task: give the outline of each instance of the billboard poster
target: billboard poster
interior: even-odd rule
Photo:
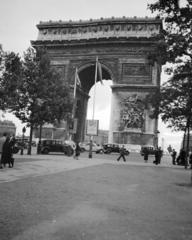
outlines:
[[[100,120],[87,120],[87,123],[86,134],[92,136],[96,136],[98,135],[99,121]]]

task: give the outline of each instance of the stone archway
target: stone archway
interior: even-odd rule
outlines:
[[[95,61],[89,63],[78,67],[78,72],[79,78],[81,82],[81,87],[77,87],[77,105],[75,113],[75,118],[78,119],[78,124],[77,131],[75,136],[76,140],[81,141],[83,140],[85,132],[85,127],[87,112],[87,108],[90,90],[95,83]],[[113,77],[111,71],[104,65],[100,62],[101,63],[102,73],[103,79],[111,79],[112,81]],[[96,82],[100,81],[99,77],[98,77]],[[70,80],[73,81],[74,79]],[[73,75],[72,78],[74,77]]]
[[[103,79],[110,79],[113,81],[112,90],[112,104],[109,137],[109,141],[114,143],[135,144],[141,145],[146,144],[154,145],[157,131],[157,119],[151,119],[150,114],[151,106],[147,103],[147,99],[150,94],[160,87],[160,80],[161,66],[156,62],[149,61],[149,55],[156,51],[156,39],[155,35],[159,34],[162,28],[162,24],[159,19],[139,18],[118,18],[104,19],[102,18],[98,20],[59,22],[41,22],[37,26],[39,32],[37,41],[31,41],[33,47],[45,46],[50,56],[52,64],[61,70],[64,81],[73,85],[75,69],[77,67],[82,86],[78,91],[77,96],[77,106],[78,130],[76,137],[77,140],[82,140],[84,135],[88,96],[90,88],[94,85],[95,61],[97,56],[102,65]]]

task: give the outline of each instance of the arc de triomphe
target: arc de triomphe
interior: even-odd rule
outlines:
[[[140,144],[138,145],[149,144],[154,145],[157,137],[157,119],[151,119],[150,116],[151,107],[146,98],[160,86],[160,76],[161,66],[156,62],[150,63],[148,56],[156,51],[156,39],[155,35],[159,34],[162,29],[162,24],[159,19],[143,18],[116,18],[82,21],[70,21],[66,22],[60,21],[55,22],[51,21],[47,22],[41,22],[37,25],[38,31],[38,37],[36,41],[30,41],[35,48],[39,46],[45,46],[50,56],[52,65],[58,68],[62,75],[64,80],[72,85],[74,84],[75,67],[77,68],[81,83],[81,88],[78,88],[77,95],[77,107],[76,116],[78,120],[77,132],[75,137],[77,141],[82,141],[84,137],[86,116],[89,91],[94,84],[95,62],[97,56],[102,67],[103,79],[109,80],[113,80],[112,91],[112,98],[109,137],[109,142],[129,144]]]

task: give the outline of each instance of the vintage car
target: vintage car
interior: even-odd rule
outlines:
[[[104,153],[108,154],[113,153],[119,153],[120,152],[120,148],[122,148],[117,144],[105,144],[103,145]],[[129,155],[130,152],[126,149],[125,150],[125,155]]]
[[[69,156],[73,155],[74,151],[72,147],[68,144],[62,141],[63,140],[53,139],[45,139],[47,140],[42,140],[38,145],[38,153],[47,154],[49,154],[51,152],[59,152],[63,153],[68,156]]]
[[[93,142],[92,145],[92,152],[99,153],[103,153],[103,147],[100,145]],[[82,152],[87,151],[91,150],[90,149],[90,142],[85,142],[83,143],[79,143],[79,145],[81,149]]]

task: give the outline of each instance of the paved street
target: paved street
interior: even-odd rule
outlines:
[[[185,170],[181,167],[171,165],[171,160],[169,156],[164,156],[161,165],[157,166],[153,164],[153,156],[149,159],[148,163],[144,163],[143,158],[135,153],[130,154],[125,163],[116,161],[117,155],[94,154],[92,159],[88,159],[88,153],[83,153],[79,160],[61,155],[15,155],[15,167],[11,169],[7,168],[0,171],[0,187],[1,191],[0,212],[0,240],[7,240],[111,240],[151,240],[175,240],[192,240],[192,189],[190,182],[191,170]]]

